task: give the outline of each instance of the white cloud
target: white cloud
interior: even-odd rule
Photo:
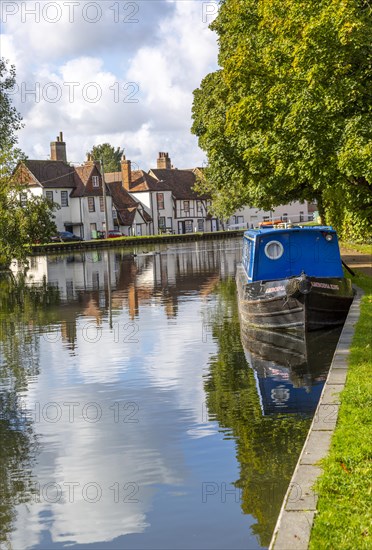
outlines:
[[[95,144],[105,141],[126,148],[127,155],[143,169],[153,168],[158,150],[167,150],[178,168],[200,165],[205,156],[198,148],[196,138],[190,134],[191,120],[192,92],[207,73],[216,68],[217,48],[215,36],[208,28],[208,22],[203,21],[203,3],[195,1],[186,2],[92,3],[101,8],[102,12],[96,24],[86,21],[95,17],[94,8],[85,9],[88,4],[84,2],[75,7],[74,21],[70,24],[68,9],[62,10],[61,20],[55,24],[48,22],[58,14],[55,8],[41,15],[40,22],[35,22],[35,15],[22,13],[22,6],[35,7],[36,2],[20,2],[18,13],[7,15],[1,40],[1,54],[16,64],[19,93],[14,96],[15,104],[24,117],[25,127],[20,133],[20,145],[30,158],[46,158],[49,153],[49,143],[61,129],[66,139],[69,160],[80,163],[85,157],[85,152]],[[33,93],[26,93],[36,88],[39,98]],[[38,3],[41,11],[44,3]]]

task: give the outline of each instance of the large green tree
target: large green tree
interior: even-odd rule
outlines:
[[[296,199],[317,199],[322,213],[343,232],[353,222],[364,236],[371,233],[372,205],[372,111],[371,104],[372,70],[372,22],[370,2],[358,0],[225,0],[221,2],[219,14],[211,26],[218,34],[220,51],[219,56],[220,71],[207,75],[194,95],[192,132],[199,137],[199,144],[207,152],[209,164],[201,186],[212,194],[219,214],[230,214],[237,206],[249,203],[266,209]]]
[[[92,156],[94,160],[103,160],[105,172],[115,172],[120,171],[121,168],[120,163],[124,150],[117,147],[116,149],[108,143],[104,143],[99,145],[94,146],[88,154]]]
[[[7,61],[3,58],[0,58],[0,149],[10,148],[17,142],[16,131],[22,127],[21,116],[11,102],[10,94],[15,85],[15,68],[12,64],[9,68]]]
[[[25,260],[32,243],[46,241],[56,230],[52,213],[55,207],[53,203],[41,197],[36,197],[27,192],[26,188],[14,182],[14,169],[17,163],[24,155],[15,147],[17,140],[16,132],[21,128],[21,116],[12,105],[9,93],[15,85],[15,70],[13,66],[8,69],[7,63],[0,57],[0,112],[1,116],[0,135],[0,270],[8,267],[13,259]]]

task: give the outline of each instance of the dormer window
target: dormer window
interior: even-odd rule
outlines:
[[[98,188],[99,186],[99,176],[92,176],[92,181],[93,187],[94,187]]]

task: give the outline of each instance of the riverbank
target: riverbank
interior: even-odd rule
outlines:
[[[344,326],[323,392],[307,438],[285,497],[271,543],[270,549],[342,549],[371,548],[370,480],[372,475],[371,461],[370,428],[372,419],[371,404],[372,387],[371,378],[372,350],[371,345],[372,319],[371,297],[372,293],[372,277],[368,276],[371,266],[369,257],[349,249],[346,254],[354,256],[353,269],[357,270],[354,278],[348,275],[359,289]],[[343,258],[346,262],[346,255],[344,250]]]
[[[233,231],[199,232],[194,233],[170,235],[168,234],[117,238],[105,239],[99,239],[83,241],[52,243],[42,244],[33,246],[31,250],[33,255],[45,255],[50,253],[89,250],[103,248],[124,247],[136,246],[146,244],[198,241],[241,237],[245,230],[235,230]]]
[[[311,535],[309,549],[314,550],[320,548],[357,549],[372,548],[372,518],[370,502],[371,494],[372,463],[371,438],[372,409],[371,405],[372,387],[372,345],[371,341],[372,327],[372,277],[359,271],[353,280],[365,293],[361,301],[360,317],[356,327],[350,350],[346,385],[340,397],[341,401],[336,430],[333,435],[329,454],[321,463],[323,471],[315,486],[318,497],[317,511]]]

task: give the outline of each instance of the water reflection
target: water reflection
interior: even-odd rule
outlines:
[[[255,328],[241,325],[241,338],[248,363],[253,369],[263,414],[284,413],[301,413],[314,414],[342,328],[338,327],[330,330],[308,332],[302,331],[294,331],[288,332],[277,330],[269,330],[262,328]]]
[[[17,548],[85,547],[94,543],[100,548],[256,548],[267,545],[281,501],[310,420],[296,415],[263,416],[254,376],[241,345],[234,276],[240,257],[240,241],[218,241],[209,243],[141,249],[108,251],[33,259],[26,279],[11,298],[14,286],[7,280],[0,289],[2,316],[0,347],[2,411],[12,408],[13,416],[0,420],[3,438],[1,481],[7,490],[2,513],[1,537]],[[7,400],[9,391],[13,394],[11,406]]]
[[[48,289],[44,282],[39,288],[28,288],[22,278],[15,281],[6,274],[0,274],[0,441],[0,482],[1,492],[0,515],[0,542],[4,543],[8,542],[15,518],[15,506],[31,501],[34,491],[34,477],[32,473],[32,467],[38,452],[37,439],[32,421],[25,412],[23,397],[38,374],[39,370],[39,344],[37,335],[33,330],[35,324],[47,322],[49,315],[49,305],[59,303],[59,293],[53,289]]]
[[[218,353],[211,362],[211,368],[205,382],[209,414],[226,430],[228,437],[236,439],[236,455],[240,466],[239,476],[234,485],[240,492],[243,513],[252,515],[257,521],[251,528],[263,547],[269,544],[281,504],[310,423],[310,419],[303,416],[278,414],[274,418],[262,415],[260,396],[257,392],[255,376],[241,343],[236,290],[233,281],[226,281],[221,283],[219,295],[220,303],[219,310],[222,317],[225,310],[230,311],[230,315],[221,321],[211,320],[214,333],[218,342]]]

